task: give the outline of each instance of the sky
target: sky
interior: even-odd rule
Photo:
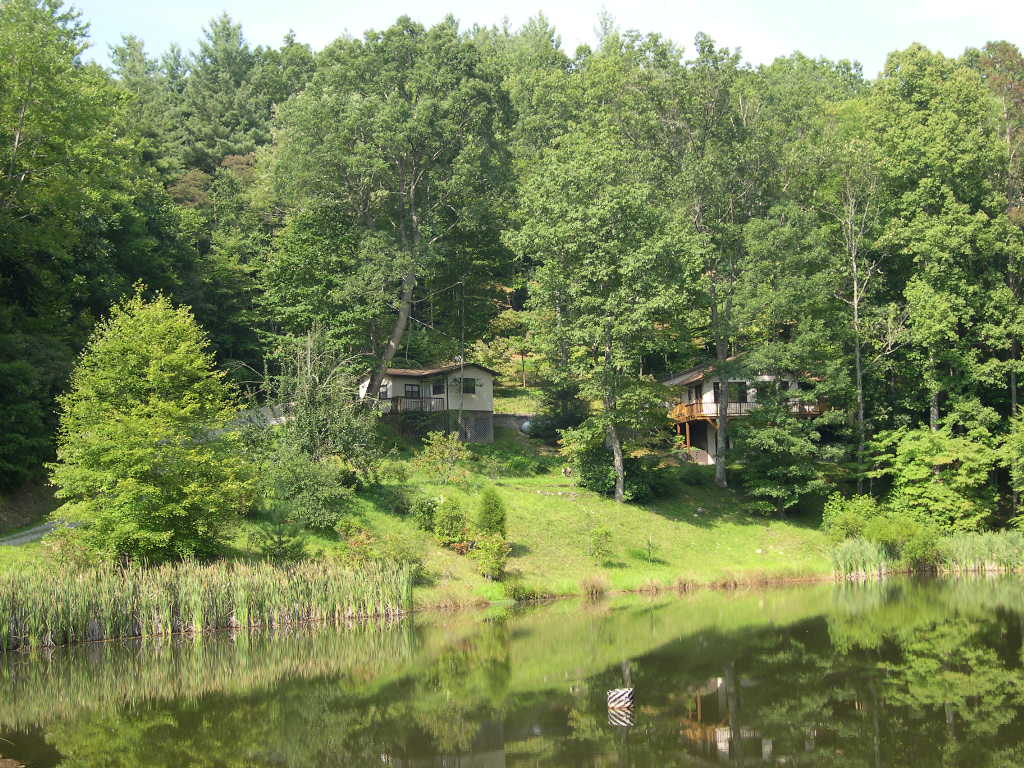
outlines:
[[[952,56],[991,40],[1008,40],[1024,48],[1024,0],[749,0],[525,0],[526,4],[480,0],[272,0],[176,0],[170,2],[115,0],[70,0],[90,24],[93,46],[85,57],[108,65],[110,45],[118,42],[122,34],[133,34],[142,39],[151,54],[160,54],[173,42],[190,51],[210,18],[224,11],[240,23],[250,44],[278,45],[288,30],[317,50],[341,35],[361,35],[365,30],[385,28],[403,13],[429,26],[451,12],[464,26],[509,24],[513,29],[542,11],[560,33],[564,49],[571,54],[578,45],[594,43],[599,13],[607,10],[620,29],[659,33],[689,48],[696,33],[705,31],[720,45],[741,49],[746,60],[758,65],[798,50],[809,56],[861,61],[866,75],[873,78],[883,68],[887,53],[917,41]]]

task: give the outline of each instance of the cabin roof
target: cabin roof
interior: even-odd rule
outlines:
[[[713,362],[696,366],[679,373],[673,374],[661,381],[661,384],[671,387],[680,386],[685,386],[704,379],[709,374],[716,368]],[[727,358],[727,362],[734,361],[738,357],[734,355]]]
[[[474,363],[465,363],[465,365],[457,364],[427,368],[387,368],[384,375],[391,376],[412,377],[419,378],[457,371],[464,367],[467,368],[474,367],[486,371],[495,376],[499,375],[497,371],[482,365]]]

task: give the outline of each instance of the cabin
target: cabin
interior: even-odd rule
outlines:
[[[714,464],[718,453],[717,434],[721,385],[714,372],[714,366],[702,365],[664,379],[661,383],[679,394],[669,409],[669,417],[674,423],[677,434],[684,437],[687,450],[694,462],[700,464]],[[751,380],[737,378],[728,380],[727,418],[731,419],[746,416],[758,407],[757,390],[759,384],[763,387],[769,382],[785,391],[797,392],[801,386],[796,376],[757,375]],[[790,407],[797,415],[814,416],[824,412],[825,403],[809,403],[795,396],[790,401]]]
[[[457,429],[464,442],[493,443],[494,423],[494,382],[497,372],[479,364],[467,363],[427,368],[387,368],[377,395],[383,404],[385,415],[400,421],[407,414],[434,413],[446,428]],[[359,397],[366,397],[370,378],[367,374],[359,384]]]

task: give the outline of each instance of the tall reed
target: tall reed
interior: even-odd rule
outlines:
[[[893,569],[895,564],[889,559],[883,547],[875,542],[860,538],[855,538],[843,541],[836,545],[831,552],[834,572],[838,575],[845,578],[866,578],[874,576],[881,576]]]
[[[1012,571],[1024,567],[1024,533],[1017,531],[1001,531],[999,532],[975,532],[957,533],[941,541],[939,545],[940,559],[940,568],[957,573],[994,571]]]
[[[79,572],[30,569],[0,575],[0,652],[27,647],[56,646],[89,641],[133,637],[155,637],[228,628],[279,627],[312,622],[339,624],[358,618],[394,617],[411,609],[412,574],[407,566],[372,563],[356,571],[325,563],[305,563],[287,570],[266,564],[226,563],[204,565],[188,563],[147,568],[102,568]]]

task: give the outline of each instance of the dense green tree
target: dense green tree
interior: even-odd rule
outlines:
[[[212,174],[227,155],[247,155],[269,140],[269,105],[260,101],[251,81],[258,60],[245,39],[240,25],[233,22],[225,13],[209,22],[189,65],[189,71],[183,95],[186,118],[185,165]]]
[[[612,127],[595,126],[587,130],[581,128],[558,139],[523,186],[520,228],[508,237],[515,249],[538,263],[531,289],[531,306],[536,312],[536,337],[550,355],[564,345],[567,352],[561,373],[578,383],[585,399],[599,400],[604,407],[588,419],[606,435],[615,468],[615,499],[625,501],[624,429],[638,426],[659,401],[640,375],[642,352],[655,342],[653,328],[674,322],[674,310],[680,306],[683,262],[679,258],[689,244],[685,231],[660,199],[652,169],[653,159],[635,148]]]
[[[316,226],[316,237],[345,232],[347,242],[317,242],[314,248],[346,249],[346,260],[367,265],[366,276],[373,279],[374,309],[350,335],[362,338],[361,352],[378,361],[369,390],[375,392],[383,371],[405,340],[418,284],[443,270],[446,263],[478,254],[492,233],[491,248],[498,246],[491,216],[493,198],[502,194],[508,155],[498,137],[508,114],[502,89],[483,66],[478,49],[459,35],[455,21],[451,18],[428,30],[404,17],[388,30],[367,33],[363,40],[340,39],[321,54],[321,67],[304,92],[280,108],[271,172],[277,194],[295,215],[293,226],[311,219],[302,212],[332,204],[332,219],[342,218],[336,230]],[[449,276],[464,283],[486,277],[486,270],[471,261]]]
[[[63,504],[57,514],[63,519],[83,524],[78,533],[87,546],[108,560],[127,558],[149,562],[216,553],[239,515],[248,511],[254,500],[255,487],[248,466],[238,450],[238,434],[225,428],[238,413],[234,395],[208,349],[208,339],[186,307],[175,308],[165,296],[147,302],[138,294],[114,306],[109,317],[98,325],[73,372],[69,391],[61,397],[57,460],[51,467],[51,479]]]

